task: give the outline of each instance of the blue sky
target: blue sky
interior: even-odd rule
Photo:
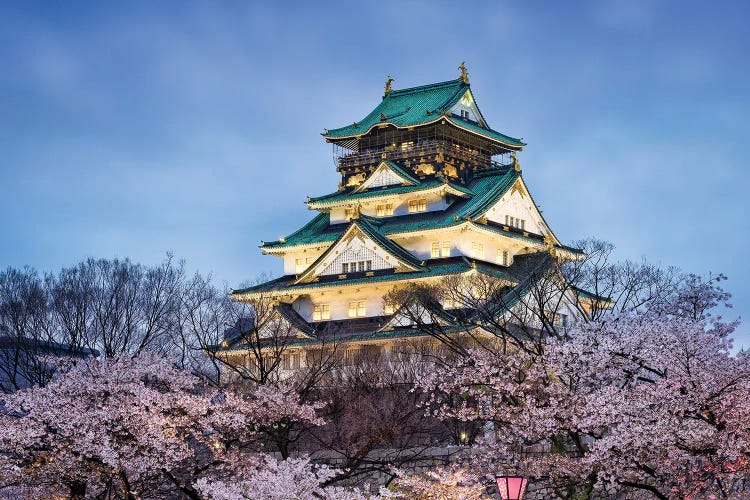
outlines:
[[[304,206],[304,198],[334,191],[338,181],[330,148],[319,132],[360,119],[379,101],[386,75],[393,75],[395,89],[455,78],[459,62],[466,61],[475,97],[492,127],[529,143],[520,158],[526,180],[550,225],[565,242],[593,235],[616,243],[618,258],[646,259],[699,273],[724,272],[735,306],[729,316],[750,317],[750,277],[746,255],[749,245],[747,214],[750,96],[748,6],[744,3],[621,1],[579,2],[328,2],[288,3],[90,2],[0,2],[0,267],[29,265],[51,271],[88,257],[125,257],[152,265],[172,251],[190,266],[234,287],[263,273],[281,273],[281,261],[260,254],[257,245],[295,230],[313,215]],[[739,344],[750,346],[750,321],[738,333]]]

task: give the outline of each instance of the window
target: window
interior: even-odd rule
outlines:
[[[519,229],[525,230],[525,220],[508,215],[505,215],[505,225]]]
[[[431,258],[450,257],[451,251],[451,241],[443,241],[442,243],[438,241],[439,242],[432,242],[431,247]]]
[[[427,207],[426,198],[421,198],[419,199],[414,199],[409,201],[408,210],[411,213],[421,212],[425,212]]]
[[[451,241],[443,241],[442,244],[441,256],[444,257],[450,257],[451,253]]]
[[[385,204],[381,204],[376,206],[376,216],[380,217],[387,216],[392,216],[394,213],[394,208],[392,203]]]
[[[480,243],[472,242],[472,255],[471,255],[473,258],[482,259],[484,258],[484,245]]]
[[[370,271],[372,268],[372,260],[365,260],[363,261],[358,261],[343,263],[341,264],[342,268],[342,273],[345,274],[351,272],[351,273],[360,272]]]
[[[295,258],[295,273],[299,274],[303,271],[315,260],[311,257],[306,257],[304,258]]]
[[[348,315],[350,318],[359,317],[365,317],[366,313],[365,301],[353,301],[349,303]]]
[[[511,266],[511,259],[509,251],[505,250],[498,249],[496,256],[496,263],[505,266]]]
[[[321,304],[319,305],[315,305],[313,311],[313,320],[315,321],[330,320],[330,306],[327,304]]]
[[[564,327],[568,326],[568,315],[563,313],[557,313],[550,311],[545,311],[545,315],[547,320],[555,326]]]
[[[347,221],[351,219],[355,214],[355,210],[352,208],[345,208],[345,218]]]
[[[395,305],[391,302],[389,301],[385,301],[384,306],[384,314],[386,315],[390,315],[394,314],[396,309]]]
[[[300,353],[295,353],[293,354],[286,354],[282,356],[281,361],[281,365],[283,370],[300,369]]]
[[[460,114],[461,118],[468,119],[469,119],[469,111],[462,109],[461,111],[460,109]]]

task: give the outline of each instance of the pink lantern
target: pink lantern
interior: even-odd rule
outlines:
[[[528,479],[521,477],[499,476],[495,478],[497,479],[498,491],[502,500],[522,500],[525,491],[527,486]]]

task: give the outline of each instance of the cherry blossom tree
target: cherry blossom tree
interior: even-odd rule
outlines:
[[[291,458],[279,461],[267,455],[257,455],[254,461],[245,461],[241,474],[242,480],[227,478],[223,480],[202,478],[197,483],[197,488],[205,498],[215,500],[261,499],[268,500],[306,500],[312,498],[323,498],[335,500],[357,500],[374,499],[378,497],[366,495],[356,488],[332,487],[322,486],[329,480],[341,472],[325,465],[316,465],[306,458]]]
[[[166,486],[193,498],[199,498],[193,485],[201,473],[206,476],[236,464],[225,460],[224,451],[227,447],[244,451],[263,426],[282,426],[295,421],[318,423],[314,407],[298,404],[294,395],[261,389],[247,394],[224,392],[202,386],[198,378],[173,366],[169,361],[154,355],[142,355],[135,358],[124,357],[78,363],[65,368],[45,387],[22,390],[5,397],[3,410],[0,414],[0,486],[66,490],[71,497],[82,497],[93,491],[117,491],[126,498],[135,498],[144,491],[153,491]],[[246,456],[237,453],[233,457],[239,465]]]
[[[743,497],[750,472],[750,359],[747,353],[732,354],[730,336],[736,325],[713,316],[716,307],[724,304],[729,297],[719,286],[722,276],[705,280],[689,275],[667,295],[642,307],[603,315],[597,320],[569,330],[565,337],[548,337],[539,353],[510,348],[501,340],[492,348],[475,349],[455,363],[445,365],[423,380],[423,386],[431,391],[437,414],[469,421],[491,422],[495,427],[477,450],[480,465],[489,476],[508,468],[517,468],[565,498],[580,498],[632,489],[660,498],[721,497]],[[462,405],[447,404],[447,394],[452,402],[460,394]]]
[[[486,489],[483,485],[477,484],[477,479],[473,477],[464,469],[460,467],[438,467],[419,474],[408,475],[402,471],[397,471],[398,477],[387,490],[382,491],[384,498],[405,498],[417,500],[476,500],[487,498]]]

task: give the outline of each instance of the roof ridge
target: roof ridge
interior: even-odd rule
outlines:
[[[417,86],[405,88],[403,89],[393,90],[387,94],[386,93],[386,98],[390,96],[406,94],[410,93],[414,93],[426,90],[435,88],[453,86],[451,85],[471,87],[470,85],[465,83],[459,79],[453,79],[455,80],[450,80]]]

